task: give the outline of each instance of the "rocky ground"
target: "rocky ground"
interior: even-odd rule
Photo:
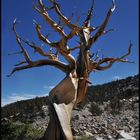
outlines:
[[[95,112],[100,111],[100,114],[95,113],[90,111],[92,110],[91,109],[95,109],[94,106],[91,108],[91,101],[82,108],[75,108],[75,109],[72,114],[72,128],[73,134],[75,139],[79,139],[83,137],[87,140],[139,140],[139,104],[138,102],[139,98],[137,97],[133,97],[129,99],[124,99],[120,100],[121,108],[117,109],[118,108],[112,109],[110,106],[110,101],[106,102],[105,101],[103,105],[98,105],[98,109],[97,107]],[[44,131],[47,126],[49,121],[49,117],[45,117],[44,119],[38,117],[33,124],[40,127],[44,129]],[[48,108],[47,106],[43,106],[43,108],[47,116],[49,115],[48,112]]]
[[[135,96],[134,97],[127,99],[121,99],[119,102],[119,107],[116,103],[112,105],[109,101],[105,102],[101,105],[96,103],[97,102],[89,102],[83,106],[75,108],[72,113],[72,123],[71,121],[72,127],[72,131],[74,136],[74,140],[139,140],[139,97]],[[32,122],[32,126],[35,128],[40,128],[40,129],[45,131],[48,125],[49,119],[49,115],[48,106],[43,106],[42,108],[45,114],[45,117],[43,118],[37,113],[35,118],[33,118]],[[11,116],[8,120],[12,118],[16,118],[15,117]],[[18,118],[19,118],[18,114],[16,114]]]

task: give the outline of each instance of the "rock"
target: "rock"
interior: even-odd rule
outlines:
[[[104,133],[102,134],[106,133],[106,128],[105,127],[101,127],[100,133]]]
[[[130,132],[131,128],[130,130],[130,127],[126,126],[123,126],[123,130],[126,132]]]
[[[73,128],[72,127],[72,132],[74,136],[79,133],[79,131]]]
[[[81,129],[82,130],[86,130],[87,128],[85,126],[81,126],[80,130]]]
[[[6,118],[2,118],[1,121],[3,122],[7,122],[9,119],[5,117]]]
[[[107,138],[108,140],[112,140],[113,139],[111,135],[108,135]]]
[[[93,135],[93,134],[87,131],[84,131],[84,134],[89,137],[92,137]]]
[[[116,139],[120,140],[124,140],[122,139],[127,140],[135,140],[137,139],[133,137],[129,134],[125,132],[123,131],[125,130],[120,130],[122,131],[117,131],[118,135],[117,134]]]
[[[101,137],[96,137],[95,140],[105,140]]]

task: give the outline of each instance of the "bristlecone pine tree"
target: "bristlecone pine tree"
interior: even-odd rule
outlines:
[[[93,1],[84,21],[82,25],[78,25],[78,18],[75,24],[72,23],[71,18],[67,18],[61,11],[60,6],[55,0],[48,0],[52,6],[48,7],[43,4],[42,0],[38,0],[38,5],[33,4],[34,8],[44,19],[50,26],[52,28],[60,35],[61,39],[57,42],[53,42],[48,39],[48,36],[44,36],[41,32],[41,25],[34,21],[35,29],[37,33],[39,39],[44,43],[50,47],[50,52],[45,52],[42,47],[37,46],[36,44],[27,40],[22,39],[18,34],[16,30],[16,26],[17,20],[14,20],[13,25],[13,30],[15,34],[16,40],[22,52],[16,52],[16,54],[19,53],[23,54],[25,60],[18,63],[13,70],[9,76],[18,71],[35,67],[39,67],[47,65],[53,66],[61,70],[67,74],[64,79],[50,91],[49,96],[49,102],[50,120],[48,126],[44,135],[40,140],[73,140],[73,137],[70,124],[71,118],[71,113],[74,107],[85,99],[88,85],[92,83],[89,80],[89,76],[91,72],[105,70],[109,68],[116,62],[127,62],[132,63],[126,59],[125,59],[131,52],[132,43],[130,41],[129,49],[128,47],[128,52],[120,57],[116,58],[110,57],[102,58],[98,58],[98,53],[91,53],[91,48],[101,36],[113,30],[114,29],[105,30],[111,16],[115,9],[115,5],[114,0],[112,0],[112,6],[109,10],[101,26],[96,27],[90,26],[90,21],[92,17],[94,2]],[[37,53],[44,57],[44,59],[33,61],[30,58],[26,50],[23,46],[23,42],[24,43],[33,49]],[[68,41],[75,37],[76,35],[79,39],[79,45],[72,47],[68,46]],[[60,20],[58,23],[51,18],[48,12],[54,11]],[[71,52],[77,50],[79,51],[77,59],[73,57]],[[59,60],[60,56],[63,56],[67,62],[67,64]],[[68,27],[70,31],[68,35],[63,27]],[[94,35],[91,34],[94,32]]]

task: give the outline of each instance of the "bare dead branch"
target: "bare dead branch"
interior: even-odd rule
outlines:
[[[74,25],[78,26],[78,23],[80,19],[80,16],[78,16],[76,20]]]
[[[92,52],[94,53],[90,54],[90,60],[92,57],[95,62],[99,57],[99,55],[98,55],[101,50],[102,49],[98,49],[96,53]],[[93,58],[94,57],[96,58]]]
[[[74,66],[75,68],[75,59],[74,58],[70,53],[69,47],[67,45],[67,39],[66,38],[62,38],[59,42],[52,42],[52,43],[46,38],[42,35],[40,31],[41,27],[38,23],[35,22],[35,25],[38,36],[40,39],[41,40],[49,45],[49,46],[54,47],[55,47],[62,56],[64,56],[65,59],[69,62],[72,67]]]
[[[58,15],[62,20],[64,23],[65,24],[71,29],[74,30],[72,29],[77,29],[78,28],[79,30],[79,27],[73,24],[72,24],[70,20],[64,16],[60,10],[60,5],[55,1],[57,0],[50,0],[51,3],[52,1],[53,6],[54,4],[55,10]]]
[[[106,31],[103,31],[103,33],[104,35],[110,32],[115,31],[115,29],[110,29]]]
[[[99,65],[94,69],[97,70],[105,70],[111,68],[113,64],[113,62],[111,62],[107,65],[105,66],[101,66]]]
[[[42,35],[40,29],[41,31],[41,26],[36,22],[34,21],[35,28],[39,38],[41,40],[45,43],[52,47],[56,47],[56,43],[55,42],[51,43],[47,38],[47,35],[46,37]]]
[[[119,58],[122,59],[129,55],[130,55],[132,47],[133,47],[133,45],[131,41],[130,39],[130,44],[128,50],[128,52],[124,55]]]
[[[68,20],[71,21],[74,15],[74,13],[72,13],[70,17],[69,16]]]
[[[41,14],[41,12],[38,7],[34,4],[34,0],[32,0],[32,4],[34,9],[35,10],[39,13]]]
[[[16,72],[21,70],[28,69],[30,68],[43,66],[48,65],[53,66],[61,70],[62,70],[62,71],[67,73],[68,71],[68,66],[66,64],[56,60],[36,60],[38,61],[33,61],[27,65],[21,66],[19,67],[15,67],[9,75],[6,75],[9,77]]]
[[[15,66],[17,66],[27,63],[26,61],[20,61],[19,63],[14,65]]]
[[[66,36],[66,35],[60,26],[50,17],[44,5],[43,4],[42,0],[38,0],[38,4],[42,15],[48,24],[57,32],[64,37]]]
[[[20,48],[21,48],[22,51],[26,61],[29,63],[31,62],[29,61],[31,61],[29,56],[27,52],[22,45],[22,44],[17,32],[16,33],[16,28],[15,27],[17,22],[16,18],[13,22],[13,28],[12,28],[15,34],[17,43],[18,43]]]
[[[68,40],[72,38],[74,38],[72,37],[78,34],[78,30],[76,29],[73,30],[67,35],[66,40]]]
[[[19,37],[17,33],[15,28],[16,22],[16,20],[14,20],[13,25],[13,30],[16,36],[16,39],[22,51],[22,52],[24,55],[26,61],[21,61],[17,64],[14,66],[19,66],[21,67],[15,67],[9,76],[16,72],[17,71],[30,68],[35,67],[37,67],[45,65],[51,65],[56,67],[60,69],[65,72],[67,72],[69,66],[63,63],[56,59],[54,61],[54,57],[53,56],[50,58],[51,55],[55,55],[53,53],[49,54],[45,53],[41,48],[37,46],[33,43],[31,43],[28,41],[26,41]],[[23,47],[21,41],[22,41],[31,47],[40,54],[44,56],[49,56],[49,60],[40,60],[34,61],[34,62],[30,60],[29,56],[26,51]],[[49,44],[49,45],[54,47],[57,44],[53,45],[55,44],[48,41],[50,40],[48,40],[43,36],[42,36],[40,32],[40,28],[41,28],[39,24],[34,24],[36,25],[36,29],[39,36],[45,43]],[[26,64],[24,63],[28,63],[28,65],[21,66],[19,65]],[[69,55],[68,59],[70,57]]]
[[[93,42],[94,44],[102,34],[103,34],[106,27],[109,21],[110,17],[114,11],[116,7],[115,4],[114,0],[112,0],[113,6],[114,7],[110,8],[103,23],[100,27],[98,31],[96,33],[91,39],[90,37],[90,46]]]
[[[47,53],[43,51],[44,50],[40,47],[39,47],[34,43],[32,42],[31,44],[28,40],[20,39],[29,46],[34,49],[34,52],[38,52],[41,56],[44,56],[49,57],[51,55]]]
[[[109,68],[116,62],[121,62],[134,63],[133,61],[130,61],[124,58],[127,57],[129,54],[130,56],[131,50],[131,49],[133,45],[130,40],[130,46],[129,44],[128,52],[120,57],[119,58],[115,58],[111,57],[100,59],[98,62],[94,61],[92,62],[91,67],[92,70],[105,70]],[[109,63],[105,66],[102,66],[100,65],[104,63]]]
[[[97,53],[95,56],[95,60],[94,58],[95,62],[99,57]]]
[[[98,27],[89,27],[90,29],[89,28],[90,32],[91,32],[95,31],[101,26],[96,26]]]
[[[88,10],[88,13],[86,19],[84,23],[84,27],[89,27],[90,25],[90,20],[92,16],[93,8],[94,4],[94,0],[92,0],[91,8]]]
[[[73,36],[78,35],[79,31],[79,28],[73,28],[75,29],[71,29],[73,30],[68,34],[66,38],[67,40],[73,38]],[[80,15],[76,20],[75,25],[78,26],[78,22],[80,19]]]
[[[68,49],[71,51],[73,51],[77,49],[80,49],[80,46],[77,46],[73,48]]]
[[[90,59],[94,57],[95,53],[93,52],[94,53],[90,54]]]
[[[49,6],[51,7],[45,7],[46,11],[48,11],[54,9],[54,6]]]

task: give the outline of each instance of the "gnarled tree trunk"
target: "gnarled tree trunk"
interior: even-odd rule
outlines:
[[[86,91],[88,83],[87,80],[77,78],[76,70],[74,70],[74,71],[67,75],[56,87],[52,89],[49,95],[49,104],[50,120],[48,126],[44,135],[41,139],[42,140],[73,140],[73,137],[71,129],[71,114],[73,109],[76,105],[77,103],[81,102],[84,98]]]
[[[76,102],[77,96],[78,79],[75,76],[75,72],[73,72],[66,76],[56,87],[52,89],[49,95],[49,105],[50,117],[50,121],[48,125],[48,127],[42,140],[73,140],[73,136],[72,134],[70,122],[71,120],[71,113],[74,106]]]

